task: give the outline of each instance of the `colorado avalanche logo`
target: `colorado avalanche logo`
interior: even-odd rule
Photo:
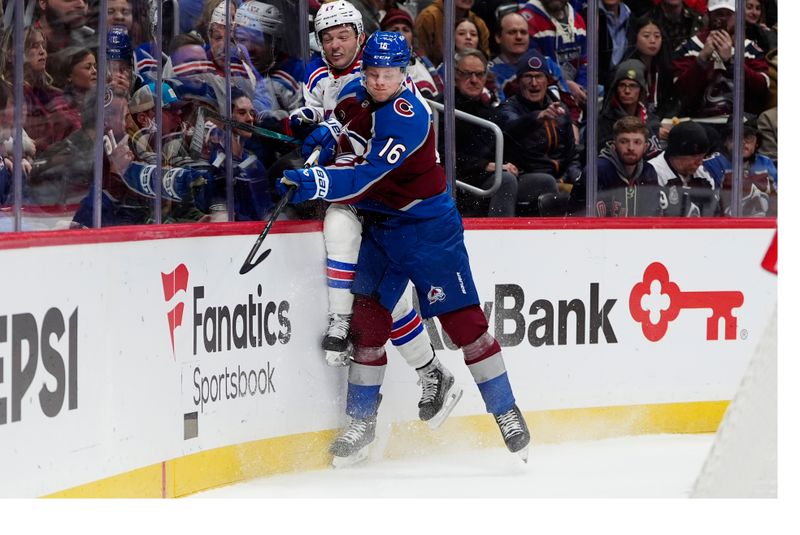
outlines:
[[[440,287],[431,286],[431,287],[427,295],[429,302],[429,304],[433,305],[438,301],[445,301],[446,295],[442,288]]]
[[[411,117],[414,115],[413,106],[406,100],[402,98],[398,98],[394,103],[394,110],[400,115],[404,117]]]
[[[529,59],[527,63],[530,68],[535,70],[539,70],[543,68],[543,64],[540,58],[534,56]]]

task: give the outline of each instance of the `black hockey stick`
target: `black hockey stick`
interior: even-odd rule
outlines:
[[[266,259],[271,252],[271,248],[263,252],[254,262],[253,260],[261,244],[270,231],[277,218],[291,198],[298,186],[292,184],[288,186],[287,190],[278,202],[269,217],[264,228],[257,238],[247,257],[239,270],[240,275],[246,274]],[[315,164],[320,153],[320,147],[316,147],[304,164],[303,168],[308,168]]]
[[[214,110],[206,109],[205,115],[224,124],[229,124],[232,128],[247,131],[259,136],[297,146],[302,144],[302,140],[276,132],[271,130],[246,123],[233,120],[225,117]]]

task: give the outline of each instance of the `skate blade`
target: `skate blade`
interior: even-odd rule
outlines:
[[[523,462],[527,464],[529,455],[529,446],[525,446],[522,450],[517,451],[516,454],[521,458]]]
[[[333,456],[332,467],[336,469],[341,469],[353,466],[363,462],[369,457],[369,446],[365,446],[352,455],[345,457]]]
[[[350,361],[350,356],[348,352],[328,351],[326,349],[326,353],[325,357],[327,365],[333,367],[345,367],[349,365]]]
[[[448,417],[463,395],[463,390],[460,386],[453,384],[445,399],[441,410],[429,420],[426,422],[430,429],[437,429]]]

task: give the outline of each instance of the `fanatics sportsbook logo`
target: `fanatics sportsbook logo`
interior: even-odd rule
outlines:
[[[180,291],[186,292],[188,286],[189,272],[185,264],[181,263],[171,273],[161,273],[165,302],[169,303],[176,295]],[[168,324],[174,360],[175,358],[175,350],[174,335],[175,329],[181,325],[185,305],[183,301],[179,301],[167,314]]]
[[[653,262],[645,270],[642,282],[635,284],[629,297],[629,307],[633,319],[641,324],[644,336],[649,340],[655,342],[660,340],[665,336],[670,322],[676,319],[682,309],[708,309],[712,314],[707,318],[706,333],[706,340],[719,340],[719,323],[722,318],[724,325],[724,335],[726,340],[736,340],[737,324],[737,317],[733,315],[733,310],[742,306],[744,299],[743,293],[738,291],[704,291],[690,292],[682,291],[676,283],[670,281],[668,269],[660,262]]]

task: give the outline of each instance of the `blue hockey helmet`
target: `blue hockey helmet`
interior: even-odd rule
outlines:
[[[107,59],[112,60],[131,60],[133,53],[133,49],[131,41],[126,28],[122,26],[115,25],[110,28],[107,34]]]
[[[372,67],[393,67],[406,68],[410,60],[410,50],[407,42],[402,34],[395,32],[376,31],[368,39],[364,47],[362,55],[362,65]]]

